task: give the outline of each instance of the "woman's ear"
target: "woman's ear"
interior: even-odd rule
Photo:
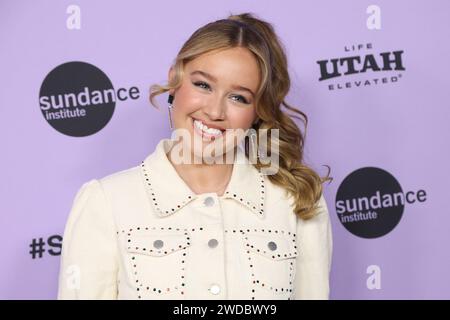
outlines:
[[[168,73],[168,83],[172,83],[171,82],[175,76],[175,72],[173,68],[173,66],[171,66]],[[169,94],[174,95],[175,92],[174,89],[170,89],[169,92]]]

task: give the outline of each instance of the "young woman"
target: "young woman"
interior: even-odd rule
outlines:
[[[284,102],[290,83],[284,50],[271,25],[252,14],[245,13],[209,23],[194,32],[181,49],[169,71],[168,85],[152,85],[150,99],[155,106],[155,95],[169,92],[169,121],[174,133],[170,139],[162,139],[154,151],[137,166],[101,178],[87,181],[77,193],[64,233],[58,295],[61,299],[329,299],[329,276],[332,252],[332,234],[327,205],[322,193],[322,183],[332,178],[322,178],[303,162],[304,136],[293,120],[280,106],[300,114],[307,124],[306,115]]]

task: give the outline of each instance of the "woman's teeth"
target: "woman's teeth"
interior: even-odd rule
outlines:
[[[211,136],[220,136],[222,133],[222,131],[218,129],[213,128],[209,128],[204,124],[201,121],[197,120],[194,119],[194,123],[195,127],[204,133]]]

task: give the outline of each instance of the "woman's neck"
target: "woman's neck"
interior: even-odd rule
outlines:
[[[178,174],[191,190],[196,194],[215,192],[220,196],[223,194],[231,178],[233,168],[233,164],[226,163],[220,164],[204,164],[206,163],[196,164],[174,163],[171,158],[171,152],[167,152],[167,156]]]

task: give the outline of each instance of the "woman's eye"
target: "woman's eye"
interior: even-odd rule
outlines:
[[[201,82],[196,82],[193,84],[202,88],[209,88],[209,85],[207,83],[203,82],[199,81]]]
[[[240,102],[247,104],[248,104],[248,102],[243,96],[239,95],[235,96],[232,97],[236,97],[241,99]]]
[[[196,81],[198,82],[194,82],[194,85],[200,87],[204,89],[210,89],[210,85],[205,82],[201,81]],[[237,101],[241,102],[245,104],[249,104],[249,103],[246,98],[240,95],[235,95],[232,97],[235,97],[239,99],[235,101]]]

